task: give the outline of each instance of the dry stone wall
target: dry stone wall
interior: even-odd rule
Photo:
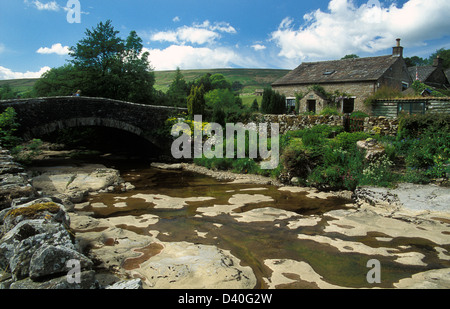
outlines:
[[[271,123],[279,123],[279,133],[282,134],[292,131],[310,128],[317,125],[344,126],[345,116],[341,116],[333,115],[329,116],[317,115],[261,115],[256,116],[256,123],[266,123],[270,126]],[[363,131],[367,133],[373,134],[390,135],[394,136],[397,134],[398,126],[398,119],[393,119],[381,116],[377,117],[372,116],[364,118],[364,126]]]

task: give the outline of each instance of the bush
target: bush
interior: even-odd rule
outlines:
[[[320,115],[327,116],[336,115],[340,115],[339,110],[338,112],[337,108],[333,107],[326,107],[318,114]]]
[[[424,115],[405,116],[400,119],[399,130],[397,137],[396,147],[399,154],[404,156],[406,165],[409,170],[419,171],[425,175],[427,179],[432,179],[444,177],[448,174],[448,168],[450,153],[450,115],[440,114],[442,115],[426,114]],[[413,178],[410,174],[406,178]],[[425,179],[422,175],[419,179]]]
[[[355,111],[351,113],[350,117],[353,118],[365,118],[370,116],[364,112],[360,111]]]
[[[285,171],[289,173],[292,177],[293,176],[299,177],[305,179],[307,178],[311,170],[312,161],[310,155],[306,149],[301,145],[291,145],[284,150],[281,156],[281,162],[283,166]]]
[[[403,115],[399,120],[399,126],[398,130],[397,139],[400,140],[411,138],[417,138],[421,135],[425,133],[431,133],[446,132],[448,135],[450,132],[450,114],[425,114],[423,115]]]
[[[359,185],[367,185],[384,186],[388,186],[396,179],[396,175],[392,172],[393,162],[389,160],[388,156],[382,156],[375,161],[370,163],[363,169],[361,177],[359,181]]]
[[[20,138],[14,135],[20,125],[17,121],[17,115],[13,107],[8,107],[4,112],[0,114],[0,143],[2,147],[9,148],[16,146],[21,142]]]
[[[360,140],[364,140],[370,137],[370,134],[363,132],[355,132],[351,133],[345,132],[340,132],[336,137],[333,142],[334,146],[342,149],[347,150],[354,148],[356,148],[356,142]]]

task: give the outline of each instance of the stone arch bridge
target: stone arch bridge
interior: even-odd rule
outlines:
[[[133,103],[103,98],[81,97],[48,97],[44,98],[23,99],[0,101],[0,114],[8,107],[13,107],[17,114],[17,118],[20,125],[18,132],[24,139],[38,138],[46,134],[62,129],[74,127],[95,126],[114,128],[126,131],[145,139],[161,149],[168,148],[161,136],[156,133],[162,128],[166,119],[181,112],[187,112],[187,109],[163,106],[156,106]]]

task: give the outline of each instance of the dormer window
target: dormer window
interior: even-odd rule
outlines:
[[[326,70],[323,74],[323,75],[327,75],[327,76],[331,75],[337,71],[335,70]]]

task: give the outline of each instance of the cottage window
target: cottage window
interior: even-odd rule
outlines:
[[[296,102],[295,103],[295,98],[287,98],[286,101],[286,109],[288,113],[290,113],[295,110]]]
[[[411,115],[416,114],[424,114],[425,112],[425,103],[423,102],[399,102],[398,105],[398,114],[402,113],[406,113]]]

